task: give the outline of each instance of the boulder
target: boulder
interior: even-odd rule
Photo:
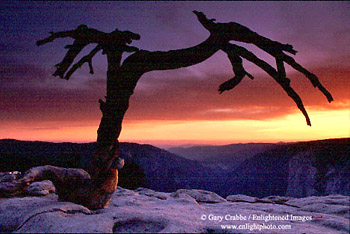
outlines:
[[[26,220],[26,216],[30,213],[36,210],[49,205],[57,204],[57,195],[50,195],[42,198],[36,197],[24,197],[4,198],[0,198],[0,231],[10,232],[14,230],[22,223]]]
[[[24,192],[30,196],[43,196],[47,195],[51,193],[55,193],[56,191],[56,189],[52,182],[49,180],[43,180],[45,181],[36,182],[32,183]]]
[[[17,179],[21,174],[21,172],[15,171],[11,172],[0,172],[0,183],[3,182],[11,182]]]
[[[257,198],[245,195],[239,194],[235,195],[229,195],[226,199],[227,201],[234,202],[244,202],[253,203],[257,201]]]
[[[145,195],[150,197],[154,197],[162,200],[166,200],[168,197],[166,193],[162,192],[157,192],[153,190],[146,188],[139,188],[134,191],[138,192],[140,194]]]
[[[198,202],[209,203],[215,203],[226,202],[226,200],[217,194],[213,192],[203,190],[191,189],[180,189],[170,195],[172,197],[178,197],[181,195],[179,194],[184,194],[188,195],[193,198]]]

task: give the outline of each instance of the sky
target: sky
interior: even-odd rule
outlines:
[[[161,147],[200,144],[223,144],[257,142],[288,142],[350,137],[350,83],[349,79],[350,65],[349,47],[350,35],[350,3],[345,1],[339,2],[152,2],[48,2],[2,1],[0,11],[0,63],[0,139],[7,138],[60,142],[91,142],[96,140],[96,132],[101,116],[98,99],[105,97],[107,61],[100,52],[93,59],[95,74],[90,76],[87,65],[76,71],[68,81],[51,76],[55,70],[54,65],[61,61],[66,52],[65,45],[72,43],[72,39],[59,39],[39,47],[35,45],[36,41],[48,37],[49,33],[74,29],[81,23],[108,33],[116,29],[132,31],[141,35],[141,39],[130,44],[141,49],[152,51],[164,51],[191,47],[204,41],[210,34],[203,28],[192,11],[196,10],[204,12],[210,18],[215,18],[217,22],[237,22],[270,39],[293,45],[298,52],[294,58],[307,69],[317,75],[324,86],[331,92],[335,101],[331,103],[301,74],[286,65],[287,75],[291,80],[291,84],[301,97],[311,119],[312,127],[307,126],[304,117],[293,102],[274,80],[253,64],[243,61],[246,70],[254,76],[254,81],[246,78],[233,90],[219,94],[217,90],[220,84],[233,77],[232,67],[225,53],[219,51],[206,61],[190,67],[165,71],[152,71],[142,76],[130,101],[130,106],[124,120],[120,141],[152,144]],[[275,64],[272,58],[252,45],[231,41],[250,50],[270,64]],[[84,56],[94,47],[92,45],[83,51]],[[124,53],[123,59],[131,54]]]

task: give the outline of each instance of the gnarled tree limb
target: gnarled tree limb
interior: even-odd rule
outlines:
[[[92,59],[96,54],[98,52],[101,50],[101,46],[98,45],[87,55],[82,58],[77,63],[73,65],[69,71],[68,71],[64,77],[67,81],[71,76],[71,75],[85,63],[87,62],[89,66],[90,72],[90,74],[94,74],[94,72],[92,64]]]
[[[290,85],[290,80],[287,78],[282,76],[279,72],[266,62],[260,59],[251,52],[244,48],[233,44],[227,44],[221,49],[228,54],[237,54],[242,57],[250,61],[258,66],[270,75],[284,90],[293,100],[297,105],[297,106],[306,118],[307,125],[311,126],[311,122],[300,97],[299,96]]]
[[[296,54],[298,52],[294,50],[292,45],[287,44],[283,44],[279,42],[272,40],[262,36],[246,27],[240,24],[234,22],[224,23],[214,23],[213,19],[209,20],[203,12],[193,11],[193,12],[197,17],[200,22],[211,34],[215,35],[219,35],[227,39],[228,41],[233,40],[248,43],[254,44],[260,48],[266,51],[277,50],[286,51],[292,54]]]
[[[282,60],[291,66],[295,69],[303,74],[308,78],[315,88],[318,88],[326,97],[329,103],[333,101],[333,97],[332,96],[329,92],[320,82],[317,76],[314,74],[310,72],[298,63],[291,57],[283,53],[280,54],[280,59]]]
[[[329,92],[320,82],[316,75],[315,75],[296,62],[293,58],[285,54],[283,51],[285,51],[295,55],[298,52],[294,50],[292,45],[287,44],[283,44],[279,42],[271,40],[256,33],[252,31],[248,28],[244,26],[234,22],[226,23],[214,23],[214,20],[208,20],[206,16],[202,12],[194,11],[202,25],[210,32],[213,34],[217,34],[222,35],[228,39],[226,40],[232,40],[249,43],[253,44],[275,57],[278,71],[283,78],[285,75],[285,70],[283,62],[285,62],[291,66],[298,71],[302,73],[310,80],[314,87],[317,87],[326,97],[329,102],[333,101],[332,95]]]
[[[246,75],[250,78],[253,79],[255,78],[244,69],[241,57],[236,53],[232,51],[232,53],[227,53],[229,59],[232,65],[233,71],[235,75],[235,77],[223,83],[219,86],[219,92],[222,93],[225,91],[232,89],[241,82],[241,81]]]
[[[65,47],[69,49],[61,63],[56,64],[57,69],[53,75],[62,78],[64,78],[68,80],[72,73],[80,67],[87,59],[87,62],[91,61],[92,57],[102,48],[105,54],[106,51],[114,51],[118,53],[117,56],[121,58],[121,53],[125,51],[128,52],[133,52],[138,51],[138,48],[131,46],[127,46],[134,40],[139,40],[141,35],[128,31],[120,31],[117,29],[110,33],[105,33],[95,29],[89,28],[85,25],[80,25],[74,30],[52,33],[50,37],[37,41],[38,46],[51,42],[58,38],[64,38],[69,37],[75,40],[73,44]],[[90,54],[83,58],[65,75],[66,72],[77,56],[82,50],[86,46],[92,43],[97,43],[98,45]],[[91,63],[89,63],[90,69],[90,73],[93,74],[93,71]]]
[[[77,40],[76,40],[70,48],[63,59],[62,62],[55,65],[57,68],[53,76],[58,76],[63,79],[64,77],[64,73],[68,70],[69,66],[73,63],[74,60],[82,50],[84,47],[88,45],[89,44],[83,41]],[[69,77],[65,76],[65,80],[66,78],[68,80]]]

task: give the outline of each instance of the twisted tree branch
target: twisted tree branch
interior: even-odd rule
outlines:
[[[134,40],[138,40],[141,38],[138,34],[127,31],[120,31],[117,29],[111,33],[107,33],[91,28],[89,28],[85,25],[80,25],[74,30],[59,32],[55,33],[51,32],[51,36],[42,40],[37,41],[38,46],[51,42],[58,38],[64,38],[69,37],[75,40],[72,45],[67,45],[65,48],[69,49],[65,56],[61,62],[55,65],[57,68],[53,76],[58,76],[63,79],[63,78],[68,80],[72,74],[86,62],[88,62],[91,74],[93,74],[93,69],[91,61],[93,56],[100,50],[103,49],[103,52],[108,51],[116,51],[120,54],[120,58],[122,52],[133,52],[138,51],[138,48],[131,46],[127,46]],[[71,66],[74,60],[86,45],[96,43],[99,45],[88,54],[88,55],[84,57],[71,68],[65,76],[65,74],[70,66]]]
[[[68,51],[65,56],[61,63],[55,65],[57,68],[53,76],[58,76],[63,79],[64,78],[68,80],[67,76],[64,77],[64,73],[68,70],[69,66],[73,63],[74,60],[82,50],[84,47],[88,45],[88,43],[79,40],[75,40],[73,44]]]
[[[232,65],[233,71],[235,75],[233,78],[225,82],[220,85],[218,90],[220,93],[220,94],[224,92],[225,91],[232,89],[241,82],[242,79],[247,75],[249,78],[254,79],[254,77],[245,70],[243,66],[241,57],[236,53],[232,52],[233,53],[229,52],[231,53],[227,53],[229,59]]]
[[[258,66],[271,76],[284,90],[293,100],[296,104],[305,117],[306,119],[307,125],[311,126],[311,122],[309,117],[300,97],[299,96],[290,85],[290,80],[287,78],[282,76],[279,72],[266,62],[260,59],[251,52],[246,49],[243,47],[228,43],[223,48],[222,46],[222,50],[228,54],[237,54],[242,57],[250,61]]]
[[[92,59],[96,54],[98,52],[101,50],[101,46],[99,45],[98,45],[87,55],[81,58],[77,63],[73,65],[69,71],[68,71],[64,77],[67,81],[71,76],[71,75],[85,63],[88,63],[90,71],[90,74],[94,74],[94,72],[92,64]]]
[[[240,24],[234,22],[224,23],[214,23],[215,19],[207,19],[206,15],[202,12],[194,11],[192,12],[196,15],[201,24],[212,34],[220,35],[222,37],[227,39],[228,41],[233,40],[253,44],[266,51],[275,50],[287,51],[292,54],[296,54],[298,52],[294,50],[292,45],[287,44],[283,44],[279,42],[272,40],[262,36],[246,27]]]
[[[286,77],[285,72],[284,61],[298,71],[302,73],[310,80],[314,87],[317,87],[326,97],[329,102],[333,101],[333,97],[329,92],[320,82],[317,76],[309,71],[299,64],[291,57],[282,52],[285,51],[295,55],[298,52],[294,50],[292,45],[287,44],[283,44],[279,42],[271,40],[256,33],[252,31],[248,28],[244,26],[234,22],[224,23],[214,23],[215,20],[211,19],[212,20],[207,19],[204,13],[196,11],[192,11],[197,15],[198,19],[201,23],[207,30],[213,34],[217,34],[221,35],[229,40],[233,40],[242,42],[251,43],[270,54],[276,59],[277,69],[281,76],[282,77]]]

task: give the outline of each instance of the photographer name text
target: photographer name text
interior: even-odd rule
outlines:
[[[299,216],[290,214],[282,215],[275,215],[267,214],[269,215],[261,214],[248,214],[250,215],[235,214],[217,215],[211,214],[205,215],[207,214],[203,214],[202,216],[201,214],[201,220],[206,220],[218,222],[222,222],[223,220],[230,221],[250,221],[248,220],[257,221],[262,221],[266,222],[273,221],[299,221],[303,222],[310,221],[316,217],[310,216]]]

